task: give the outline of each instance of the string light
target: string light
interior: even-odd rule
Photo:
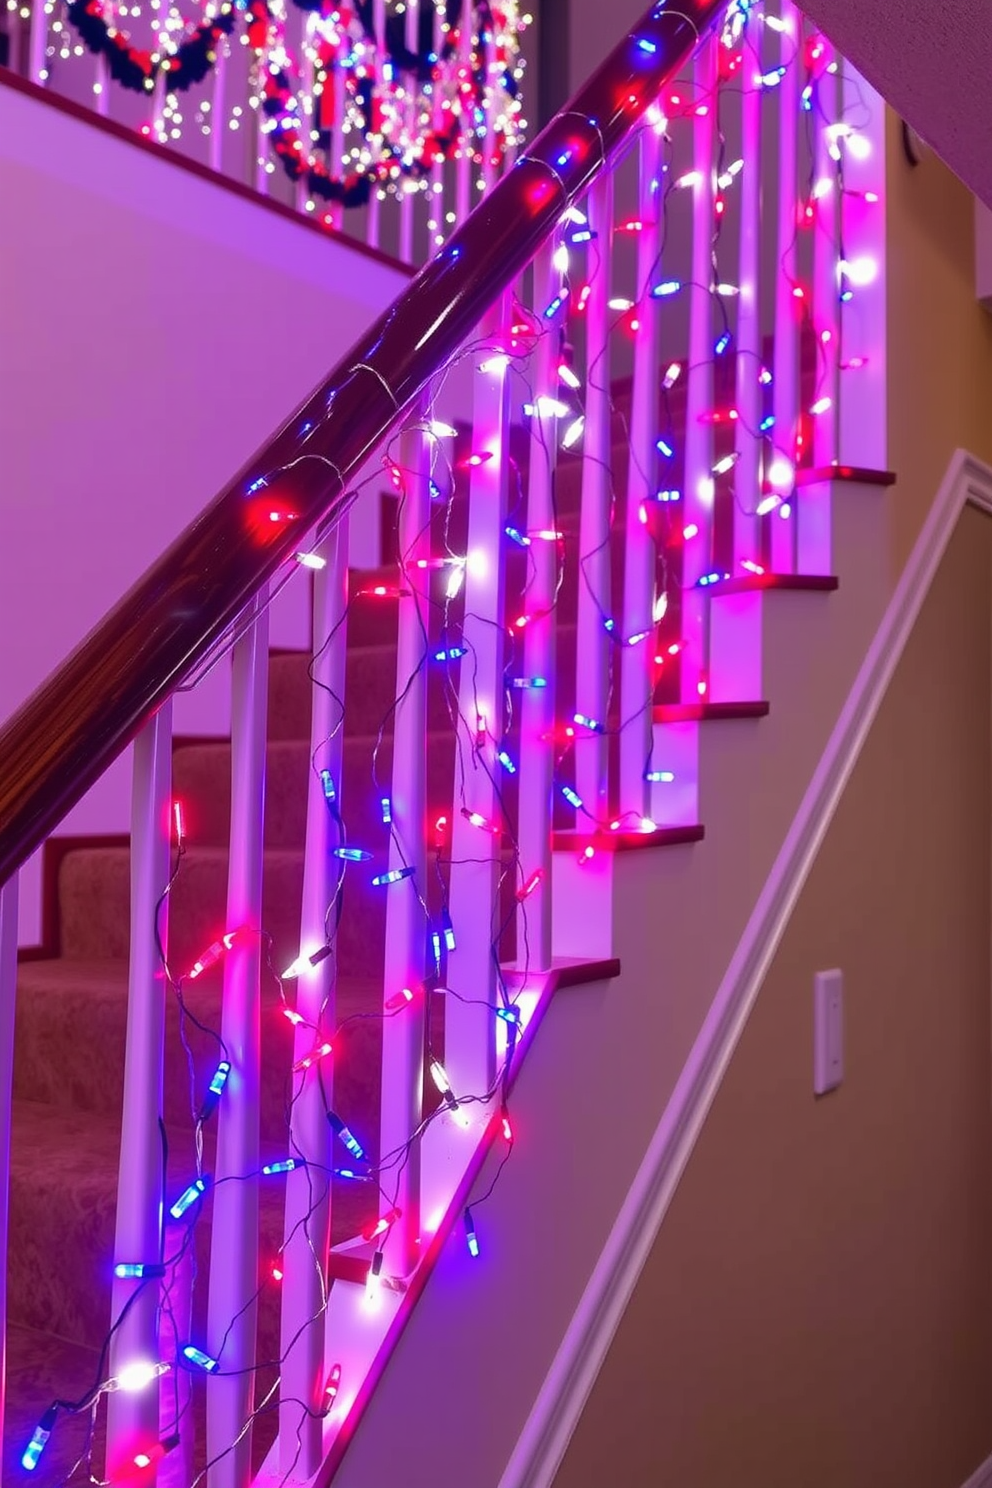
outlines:
[[[182,1356],[191,1364],[206,1373],[215,1373],[219,1367],[219,1361],[194,1345],[190,1344],[183,1347]]]
[[[167,1268],[161,1263],[122,1262],[116,1264],[114,1268],[114,1276],[119,1279],[145,1279],[164,1276]]]
[[[327,1116],[328,1121],[343,1144],[356,1160],[361,1161],[365,1155],[364,1149],[341,1118],[332,1111],[328,1111]]]
[[[291,1157],[270,1164],[264,1165],[261,1170],[262,1176],[282,1175],[297,1170],[305,1165],[305,1159],[298,1157]]]
[[[178,1220],[208,1191],[212,1181],[210,1175],[202,1175],[187,1187],[171,1206],[169,1211],[172,1218]]]
[[[155,1443],[147,1449],[136,1453],[132,1460],[136,1469],[142,1470],[153,1465],[178,1447],[181,1439],[180,1434],[176,1433]]]
[[[516,892],[517,899],[521,902],[525,901],[537,888],[544,879],[545,875],[543,869],[538,868]]]
[[[325,1415],[332,1409],[338,1395],[342,1373],[342,1367],[340,1363],[335,1363],[329,1371],[324,1388],[324,1411]]]
[[[225,934],[218,940],[213,942],[195,963],[188,974],[188,980],[192,981],[199,977],[204,972],[221,960],[224,955],[231,949],[238,940],[251,933],[248,926],[243,926]]]
[[[107,1387],[130,1393],[138,1393],[144,1390],[152,1381],[168,1371],[169,1366],[166,1362],[155,1363],[144,1361],[135,1361],[123,1367]]]
[[[220,1062],[211,1080],[205,1097],[199,1112],[198,1121],[202,1123],[208,1119],[217,1105],[231,1071],[231,1064],[225,1060]]]
[[[373,886],[387,886],[408,878],[412,877],[415,872],[415,866],[408,865],[401,868],[390,870],[385,873],[374,876],[371,881]]]
[[[362,1237],[365,1241],[370,1242],[384,1234],[402,1217],[402,1211],[399,1207],[393,1206],[384,1215],[367,1225],[362,1231]]]

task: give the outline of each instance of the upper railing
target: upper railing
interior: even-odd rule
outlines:
[[[413,264],[428,258],[512,160],[524,137],[521,39],[528,21],[514,0],[409,0],[395,7],[386,0],[346,0],[322,5],[311,0],[209,0],[195,21],[171,0],[120,5],[112,0],[10,0],[0,26],[6,29],[7,66],[59,96],[69,98],[263,194]]]
[[[57,1397],[24,1454],[36,1462],[59,1415],[108,1409],[108,1479],[167,1455],[181,1488],[196,1484],[205,1441],[210,1488],[245,1488],[277,1388],[279,1430],[265,1480],[327,1482],[454,1219],[472,1264],[486,1244],[473,1187],[489,1144],[513,1144],[512,1081],[563,961],[610,957],[604,847],[700,840],[695,720],[711,706],[763,709],[759,617],[740,591],[778,578],[831,587],[830,474],[839,459],[868,465],[885,383],[881,112],[788,0],[758,8],[743,0],[664,0],[652,8],[322,384],[0,733],[0,1009],[14,1006],[16,871],[129,743],[135,742],[126,1056],[114,1115],[123,1108],[111,1319],[103,1377],[80,1403]],[[228,852],[226,907],[209,938],[183,898],[183,875],[201,845],[172,792],[171,697],[232,650],[231,814],[205,812]],[[296,892],[262,899],[263,875],[287,824],[264,823],[269,599],[300,569],[314,570],[309,748],[281,759],[300,766]],[[386,574],[348,579],[348,516],[357,472],[379,447],[397,500]],[[472,383],[471,428],[446,411],[443,375],[457,361]],[[358,1186],[368,1211],[332,1249],[331,1215]],[[193,1060],[192,1106],[184,1042],[189,1018],[218,1041]],[[277,1203],[279,1303],[260,1264]],[[0,1022],[0,1099],[9,1100],[14,1066],[8,1025]],[[183,1040],[177,1081],[162,988]],[[206,1374],[206,1432],[201,1434],[191,1380]],[[210,1225],[209,1288],[193,1258]]]

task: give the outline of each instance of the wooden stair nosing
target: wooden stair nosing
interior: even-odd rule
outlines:
[[[839,588],[838,577],[831,575],[817,575],[761,573],[731,578],[714,585],[710,591],[711,598],[742,593],[787,591],[796,592],[833,592]]]
[[[716,702],[697,702],[655,705],[653,711],[653,721],[657,724],[696,721],[715,721],[745,719],[758,719],[769,715],[770,704],[766,701]]]
[[[682,826],[660,827],[653,831],[598,831],[594,832],[574,831],[555,831],[552,835],[552,846],[554,852],[579,851],[588,846],[607,853],[612,853],[657,848],[695,843],[704,839],[705,831],[703,824],[691,824]]]

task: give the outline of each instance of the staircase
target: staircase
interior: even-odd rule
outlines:
[[[487,1397],[451,1325],[470,1318],[487,1337],[503,1307],[486,1282],[445,1290],[501,1234],[505,1253],[488,1275],[530,1302],[530,1358],[507,1387],[512,1436],[496,1449],[501,1467],[662,1116],[882,613],[882,493],[890,478],[843,465],[878,429],[870,383],[853,418],[840,368],[863,366],[859,337],[885,287],[869,281],[860,320],[842,324],[837,295],[841,208],[818,196],[809,245],[794,246],[795,203],[758,192],[759,122],[774,106],[785,145],[776,182],[796,181],[801,57],[820,110],[839,100],[828,53],[800,45],[800,21],[789,1],[772,11],[783,67],[737,85],[735,72],[768,49],[745,5],[656,6],[361,343],[0,735],[0,984],[14,967],[10,923],[17,867],[110,761],[136,735],[134,830],[129,841],[50,839],[44,954],[17,964],[12,1095],[4,1480],[15,1481],[37,1425],[36,1479],[243,1488],[280,1481],[377,1487],[396,1471],[389,1427],[404,1399],[431,1384],[430,1341],[461,1361],[466,1423]],[[176,685],[229,649],[235,678],[230,741],[172,737],[168,701]],[[378,445],[393,493],[383,499],[383,567],[350,570],[346,531],[349,481]],[[709,282],[729,171],[715,137],[721,83],[741,106],[738,286]],[[312,586],[313,654],[268,652],[268,597],[288,581]],[[698,99],[682,116],[698,170],[668,184],[657,199],[674,73],[691,57]],[[641,182],[638,220],[613,223],[608,163],[636,137]],[[471,357],[475,400],[471,427],[444,423],[443,374],[454,357]],[[756,311],[761,231],[781,235],[774,338]],[[689,304],[688,346],[669,347],[652,321],[655,302],[684,287]],[[691,200],[690,263],[668,267],[664,214]],[[526,1278],[508,1270],[507,1212],[540,1237]],[[587,1174],[558,1161],[572,1123],[593,1127]],[[609,338],[629,335],[635,367],[626,385],[609,380]],[[429,1409],[407,1481],[434,1481]],[[133,1394],[120,1383],[136,1360],[161,1362],[162,1380]],[[557,1254],[551,1222],[581,1210],[566,1256]],[[845,253],[871,232],[858,206],[845,224]],[[136,1277],[112,1267],[164,1258],[165,1274]],[[480,1481],[469,1442],[454,1481]],[[185,1207],[176,1200],[201,1173],[214,1181]],[[637,294],[617,305],[611,274],[627,275]],[[637,273],[623,259],[623,240],[635,241]]]

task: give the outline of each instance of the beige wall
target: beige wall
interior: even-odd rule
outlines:
[[[900,568],[911,549],[953,451],[962,446],[992,464],[992,317],[977,304],[975,290],[973,196],[932,153],[914,168],[904,158],[899,120],[889,111],[887,124],[888,234],[888,419],[889,465],[899,478],[891,496],[894,557]]]
[[[992,1449],[992,1115],[990,1111],[990,668],[992,664],[992,521],[968,509],[959,526],[803,894],[556,1481],[556,1488],[957,1488]],[[818,1102],[812,1095],[812,976],[835,964],[846,972],[847,1078],[840,1090]]]

